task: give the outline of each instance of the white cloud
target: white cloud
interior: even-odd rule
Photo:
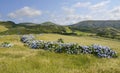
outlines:
[[[20,9],[8,14],[9,17],[12,18],[17,18],[28,17],[32,17],[39,16],[43,13],[39,10],[38,10],[31,8],[27,6],[25,7],[24,7]]]
[[[78,2],[72,6],[76,8],[83,7],[87,7],[92,4],[89,2]]]
[[[113,8],[114,9],[109,10],[109,15],[111,19],[120,19],[120,6],[117,6]]]
[[[90,14],[93,18],[93,20],[120,20],[120,6],[115,6],[114,8],[108,9],[105,8],[91,12]]]
[[[85,20],[120,20],[120,6],[109,7],[111,6],[109,5],[111,2],[110,0],[106,0],[95,4],[88,2],[83,2],[85,3],[78,2],[70,6],[65,6],[67,7],[63,8],[63,13],[64,11],[65,15],[64,17],[60,17],[63,19],[59,19],[57,18],[55,19],[57,23],[62,24],[72,24]],[[81,10],[80,8],[84,9],[83,8],[88,8],[86,9],[84,10],[86,10],[85,13],[81,12],[80,10]],[[78,12],[78,8],[80,9]]]
[[[52,14],[51,16],[51,20],[49,20],[58,24],[65,25],[73,24],[83,20],[91,20],[92,18],[92,16],[88,15],[82,15],[74,13],[73,14],[69,14],[62,16],[64,15],[56,15]]]
[[[83,20],[88,20],[92,19],[92,16],[88,14],[81,14],[77,12],[78,7],[79,8],[83,8],[82,7],[88,8],[91,4],[90,2],[83,2],[85,3],[81,2],[78,2],[70,6],[63,6],[62,8],[64,16],[62,16],[58,18],[56,15],[55,15],[51,17],[55,17],[53,18],[56,23],[63,24],[73,24]],[[58,19],[61,18],[63,19]]]
[[[73,15],[70,17],[69,15],[68,18],[67,17],[65,21],[68,21],[68,23],[73,24],[74,24],[81,21],[86,20],[91,20],[92,18],[92,16],[88,15]]]
[[[69,14],[73,14],[75,11],[75,9],[71,7],[72,8],[68,7],[62,7],[62,11],[63,9],[64,13]]]
[[[106,5],[110,3],[110,0],[105,0],[107,1],[103,1],[94,5],[92,5],[91,4],[90,9],[95,10],[105,7]]]
[[[117,7],[116,7],[111,10],[110,9],[110,13],[114,15],[115,16],[120,16],[120,6],[119,6]]]
[[[64,15],[65,16],[61,17],[63,19],[58,19],[54,14],[54,18],[57,23],[64,24],[73,24],[83,20],[88,20],[92,19],[92,16],[88,14],[83,14],[77,13],[77,9],[81,7],[86,7],[87,8],[92,4],[90,2],[86,2],[82,3],[83,2],[78,2],[76,3],[71,6],[63,6],[62,8]]]
[[[88,15],[84,15],[75,14],[71,15],[68,15],[66,18],[66,20],[80,20],[78,21],[82,20],[85,20],[92,19],[92,16]]]
[[[72,5],[73,8],[80,8],[83,7],[81,8],[85,7],[90,9],[95,10],[102,8],[106,6],[110,3],[110,0],[106,0],[98,3],[94,4],[93,4],[90,2],[78,2]]]

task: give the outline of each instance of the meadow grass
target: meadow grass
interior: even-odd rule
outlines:
[[[0,48],[0,73],[120,73],[120,48],[120,41],[116,40],[101,38],[90,37],[84,36],[79,37],[73,36],[67,36],[55,34],[44,34],[40,35],[35,35],[36,39],[48,41],[57,41],[57,39],[62,38],[63,38],[65,42],[70,42],[77,43],[81,45],[90,45],[95,43],[107,46],[110,46],[114,50],[118,52],[118,58],[104,59],[106,58],[98,58],[92,55],[82,55],[84,54],[77,55],[61,54],[56,53],[47,51],[40,49],[35,49],[37,50],[31,49],[29,48],[24,46],[23,43],[20,42],[20,36],[18,35],[12,35],[0,36],[0,43],[3,42],[10,42],[14,44],[14,46],[10,48]]]
[[[0,25],[0,32],[2,32],[7,30],[9,29],[4,26]]]

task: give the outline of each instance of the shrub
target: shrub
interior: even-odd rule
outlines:
[[[8,42],[4,42],[0,44],[1,48],[2,47],[8,48],[13,46],[14,45]]]
[[[62,43],[64,43],[63,39],[61,38],[57,40],[57,42]]]
[[[92,46],[94,55],[98,56],[99,57],[108,58],[117,57],[117,53],[109,48],[110,47],[105,46],[97,45],[99,44],[95,44],[93,45]]]
[[[117,57],[117,53],[109,48],[109,47],[99,45],[95,44],[94,44],[90,46],[80,46],[79,44],[73,43],[63,43],[63,40],[62,39],[58,39],[60,40],[56,42],[49,42],[51,41],[46,42],[41,40],[34,40],[34,38],[30,36],[23,36],[22,38],[21,36],[21,41],[28,46],[33,49],[42,49],[50,51],[53,51],[57,53],[61,53],[74,54],[92,54],[100,58],[113,58]]]
[[[35,39],[33,35],[23,35],[20,40],[24,43],[26,43],[27,42]]]

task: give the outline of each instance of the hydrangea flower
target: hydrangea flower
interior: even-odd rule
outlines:
[[[98,57],[103,58],[112,58],[117,57],[117,53],[109,48],[109,47],[96,44],[94,44],[91,46],[81,46],[78,44],[74,43],[70,43],[56,42],[52,42],[50,41],[46,42],[42,40],[35,40],[34,36],[30,35],[24,35],[21,37],[21,41],[28,46],[33,49],[42,49],[50,51],[53,51],[57,53],[61,53],[74,54],[92,54]]]
[[[14,45],[8,42],[4,42],[1,44],[0,45],[2,47],[8,48],[13,46]]]

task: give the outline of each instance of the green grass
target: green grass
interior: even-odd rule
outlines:
[[[75,33],[79,36],[84,36],[95,35],[94,33],[90,33],[78,31],[77,30],[73,33]]]
[[[48,41],[55,41],[60,38],[63,38],[65,42],[73,42],[78,43],[82,45],[90,45],[94,43],[100,44],[103,45],[110,46],[114,50],[118,52],[118,58],[108,59],[104,59],[98,58],[92,55],[73,55],[63,54],[59,54],[52,52],[46,51],[41,49],[37,50],[31,49],[27,47],[23,46],[23,44],[18,40],[20,40],[19,35],[12,35],[0,36],[0,43],[3,42],[9,42],[14,43],[14,46],[10,48],[0,48],[0,73],[120,73],[120,48],[120,41],[116,40],[101,38],[90,37],[84,36],[79,37],[71,36],[67,36],[55,34],[44,34],[40,35],[35,35],[37,39]]]
[[[0,25],[0,32],[7,31],[9,29],[4,26]]]

